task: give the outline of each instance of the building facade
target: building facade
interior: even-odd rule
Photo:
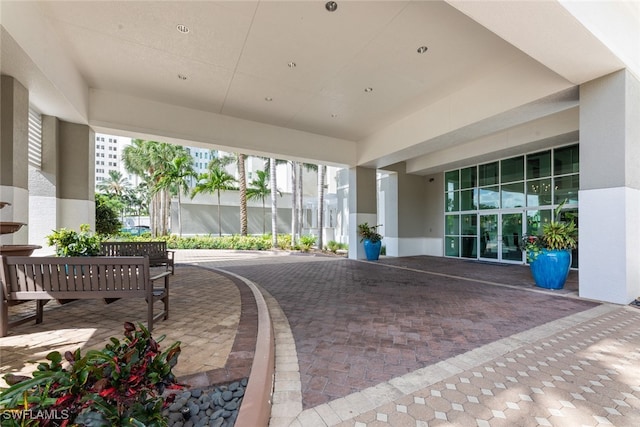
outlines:
[[[2,1],[2,106],[0,198],[13,206],[0,212],[3,219],[31,218],[31,212],[48,212],[47,220],[12,238],[33,240],[37,230],[92,221],[96,132],[335,166],[344,169],[337,182],[336,213],[348,217],[346,231],[350,258],[365,258],[357,234],[358,223],[382,224],[387,256],[432,255],[518,263],[525,262],[515,249],[517,238],[538,228],[565,199],[568,212],[579,220],[579,245],[576,257],[580,272],[579,292],[581,297],[624,304],[640,295],[640,181],[640,7],[637,1],[576,2],[562,0],[521,2],[501,1],[343,2],[332,15],[314,2],[245,2],[229,9],[216,2],[181,2],[181,17],[192,20],[195,30],[187,36],[148,20],[132,3],[68,5],[64,2]],[[30,105],[42,113],[42,167],[34,186],[30,185],[26,132]],[[144,5],[171,22],[173,2],[148,2]],[[126,70],[105,61],[107,51],[129,64]],[[227,30],[210,37],[211,19]],[[273,32],[269,28],[287,28],[287,32]],[[201,27],[201,16],[207,17],[207,27]]]

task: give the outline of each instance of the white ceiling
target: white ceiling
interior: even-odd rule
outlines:
[[[336,12],[327,12],[322,1],[136,2],[44,2],[41,6],[91,88],[119,92],[157,101],[355,141],[398,119],[418,106],[466,84],[522,53],[445,3],[437,1],[361,1],[340,2]],[[190,32],[182,35],[176,28],[178,24],[188,25]],[[416,53],[419,46],[429,47],[425,54]],[[374,89],[369,94],[364,91],[368,86]],[[186,76],[187,80],[179,80],[178,74]],[[295,68],[287,67],[293,60]]]
[[[500,8],[500,2],[479,2],[437,1],[339,1],[336,12],[328,12],[322,0],[272,1],[46,1],[30,2],[29,6],[41,14],[51,30],[48,37],[56,41],[84,80],[88,88],[271,125],[348,141],[360,142],[417,111],[515,64],[526,66],[538,61],[547,66],[540,44],[530,47],[517,37],[532,45],[531,37],[523,38],[518,30],[501,24],[518,14],[510,8]],[[2,71],[22,80],[37,100],[38,94],[20,65],[19,53],[7,60],[3,51]],[[9,22],[3,17],[3,26],[21,34],[20,39],[29,42],[28,22]],[[540,30],[539,25],[553,25],[557,14],[555,10],[534,28],[525,29],[527,16],[521,16],[523,32]],[[386,156],[394,162],[434,150],[430,149],[405,150],[408,156]],[[571,81],[571,77],[545,68],[549,75],[567,79],[567,87],[580,82]],[[479,24],[476,19],[503,32],[500,37]],[[593,78],[580,63],[576,62],[574,69],[579,68],[586,78]],[[180,23],[189,27],[189,34],[179,33],[176,28]],[[496,15],[491,7],[504,13],[496,23],[491,22]],[[505,39],[533,53],[533,59]],[[3,0],[3,10],[10,10],[11,3],[22,3]],[[3,46],[13,47],[3,30]],[[620,65],[616,64],[596,71],[601,74]],[[417,53],[419,46],[429,47],[425,54]],[[44,92],[52,89],[41,84]],[[565,61],[558,68],[567,67]]]

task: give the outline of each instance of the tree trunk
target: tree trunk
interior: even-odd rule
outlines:
[[[182,229],[181,210],[181,190],[179,187],[178,192],[178,208],[177,212],[178,228],[179,236],[182,237]]]
[[[246,181],[245,164],[246,158],[245,154],[237,154],[237,164],[239,179],[240,212],[240,233],[243,237],[247,235],[247,193],[246,195],[247,188]]]
[[[297,240],[298,225],[297,206],[297,182],[296,178],[297,174],[297,162],[293,161],[291,163],[291,174],[292,194],[291,198],[292,208],[292,212],[291,216],[292,220],[291,227],[291,243],[292,247],[295,247]]]
[[[163,222],[163,231],[162,235],[168,235],[169,233],[170,210],[171,202],[171,197],[170,192],[167,188],[163,190],[164,199]]]
[[[324,211],[324,192],[326,170],[326,166],[322,165],[318,165],[318,210],[317,214],[318,224],[318,240],[317,238],[318,249],[322,250],[324,246],[323,237]]]
[[[218,205],[217,210],[219,233],[219,237],[222,237],[221,230],[221,219],[220,206],[221,202],[220,197],[220,191],[218,188],[217,193],[217,197]]]
[[[298,162],[297,182],[298,212],[298,231],[297,229],[298,236],[302,236],[302,232],[304,225],[304,209],[303,184],[303,162]]]
[[[270,158],[270,176],[272,207],[272,245],[274,249],[277,248],[277,194],[276,171],[276,158]]]

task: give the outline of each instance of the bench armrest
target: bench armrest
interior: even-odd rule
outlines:
[[[163,279],[164,279],[164,281],[163,288],[167,290],[169,289],[169,277],[172,273],[170,271],[166,271],[151,277],[150,280],[151,284],[154,285],[156,281]]]

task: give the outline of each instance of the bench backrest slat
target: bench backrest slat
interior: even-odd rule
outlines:
[[[106,297],[143,296],[150,296],[153,290],[150,284],[149,272],[149,262],[148,257],[4,257],[4,268],[0,275],[5,292],[9,299],[26,299],[29,293],[37,292],[40,299],[72,299],[76,296],[88,292]],[[33,299],[32,293],[28,299]]]
[[[101,245],[102,254],[106,256],[143,256],[147,255],[151,258],[166,257],[166,242],[162,241],[155,241],[153,242],[102,242]]]

